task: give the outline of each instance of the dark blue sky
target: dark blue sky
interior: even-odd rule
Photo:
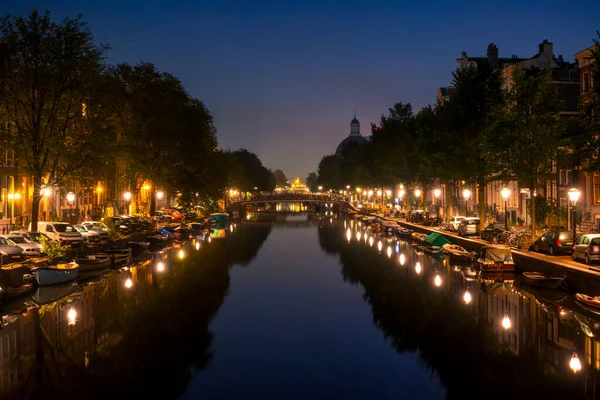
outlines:
[[[596,30],[600,30],[600,1],[495,1],[488,5],[481,1],[454,2],[437,0],[412,2],[393,0],[347,1],[305,0],[301,2],[248,0],[172,1],[0,0],[0,13],[27,14],[31,8],[50,9],[57,18],[82,12],[99,42],[113,46],[107,57],[111,63],[149,61],[180,78],[190,93],[204,101],[215,117],[219,142],[223,148],[245,148],[258,154],[268,168],[284,170],[288,178],[305,175],[316,169],[321,156],[334,152],[338,143],[349,134],[349,123],[356,108],[363,134],[369,134],[369,122],[375,122],[397,101],[411,102],[415,109],[435,101],[437,87],[448,85],[461,50],[470,55],[484,55],[488,44],[495,43],[501,56],[533,56],[543,38],[554,43],[555,54],[572,61],[574,53],[591,45]]]

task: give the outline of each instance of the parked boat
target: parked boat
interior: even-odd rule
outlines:
[[[26,295],[32,291],[34,287],[32,283],[26,283],[22,285],[17,287],[8,287],[0,288],[1,298],[4,302],[10,301]]]
[[[115,248],[108,249],[104,252],[109,255],[112,261],[111,267],[121,266],[128,263],[131,261],[132,251],[131,247],[118,247],[120,248],[115,247]]]
[[[480,265],[481,271],[486,272],[513,272],[515,269],[515,265],[513,259],[511,250],[509,247],[489,246],[481,247],[480,256],[477,261]]]
[[[112,260],[108,254],[101,253],[93,255],[89,255],[83,258],[78,258],[77,262],[80,267],[80,272],[85,272],[104,269],[110,268]]]
[[[414,231],[411,229],[404,227],[398,226],[395,232],[398,237],[405,239],[410,238],[412,234]]]
[[[35,267],[31,269],[31,271],[37,283],[41,286],[59,284],[73,281],[78,277],[79,265],[75,262],[70,262],[68,263],[60,263],[56,265]]]
[[[539,272],[522,272],[526,283],[532,286],[544,288],[555,289],[559,287],[564,284],[564,279],[556,277],[549,276]]]
[[[459,263],[463,262],[473,262],[476,257],[476,252],[470,252],[465,249],[461,246],[450,243],[442,245],[442,252],[447,255],[451,262]]]
[[[576,296],[576,300],[584,305],[596,310],[596,311],[600,310],[600,296],[591,296],[584,294],[580,293],[576,293],[575,298]]]
[[[147,236],[146,240],[149,244],[149,251],[159,251],[173,244],[173,239],[167,235],[156,234],[158,235]]]
[[[424,240],[424,247],[425,245],[424,251],[428,253],[438,253],[442,250],[442,246],[451,242],[441,234],[434,232],[426,236]]]
[[[131,247],[132,251],[132,257],[138,257],[148,250],[151,243],[147,242],[136,242],[130,241],[132,242],[128,242],[129,247]]]
[[[412,238],[413,243],[420,244],[422,244],[427,236],[429,235],[417,232],[413,232],[411,235],[411,240]]]

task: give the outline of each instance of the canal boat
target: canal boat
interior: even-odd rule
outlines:
[[[221,222],[221,223],[228,222],[230,217],[229,218],[229,214],[225,213],[212,213],[214,214],[210,214],[209,219],[210,221]]]
[[[4,302],[13,300],[28,294],[33,290],[34,286],[32,283],[24,283],[23,285],[16,287],[8,287],[0,288],[0,297]]]
[[[425,237],[423,242],[424,246],[424,251],[428,253],[437,253],[441,252],[443,245],[451,243],[450,241],[440,234],[436,232],[434,232]]]
[[[116,248],[107,249],[105,253],[109,255],[112,261],[111,267],[116,267],[121,266],[130,262],[131,261],[132,249],[129,247],[114,247]]]
[[[592,309],[596,312],[600,311],[600,296],[591,296],[584,294],[580,293],[576,293],[575,298],[576,296],[576,300],[585,306],[586,306]]]
[[[45,266],[33,267],[31,271],[37,283],[41,286],[59,284],[73,281],[78,277],[79,265],[75,262],[69,262],[67,263],[61,263],[50,266]]]
[[[83,258],[78,258],[77,262],[80,267],[80,272],[92,271],[110,268],[112,261],[111,257],[107,254],[103,253],[99,253],[94,255],[88,255]]]
[[[461,246],[451,243],[442,245],[442,252],[448,257],[451,262],[458,263],[467,263],[475,261],[477,253],[468,251]]]
[[[480,266],[481,271],[486,272],[514,272],[515,268],[511,250],[509,247],[492,246],[483,246],[480,252],[480,256],[477,260]]]
[[[418,232],[412,232],[411,237],[412,242],[415,244],[423,244],[425,239],[428,235]]]
[[[556,289],[563,285],[564,285],[564,279],[556,277],[549,276],[539,272],[522,272],[526,283],[532,286],[536,287],[552,289]]]

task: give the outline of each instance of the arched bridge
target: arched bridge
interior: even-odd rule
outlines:
[[[344,210],[348,208],[354,208],[341,196],[337,196],[309,194],[297,194],[288,193],[284,194],[276,194],[250,197],[245,199],[237,199],[229,203],[227,208],[235,211],[244,212],[247,207],[258,208],[263,208],[264,211],[291,211],[287,208],[278,210],[275,204],[295,203],[299,203],[303,206],[302,209],[296,211],[321,211],[334,209],[340,211]]]

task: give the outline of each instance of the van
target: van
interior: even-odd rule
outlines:
[[[73,247],[77,247],[81,246],[83,242],[83,238],[80,232],[69,223],[63,222],[41,221],[43,222],[38,222],[38,232],[44,233],[51,239],[59,242],[65,245],[69,245]],[[28,230],[31,231],[31,222]]]

